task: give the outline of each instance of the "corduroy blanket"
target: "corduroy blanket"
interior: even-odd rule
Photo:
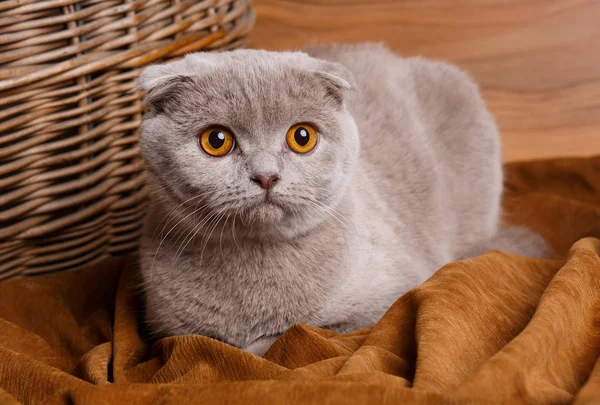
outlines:
[[[520,163],[507,166],[507,191],[504,202],[510,222],[530,225],[544,236],[552,246],[555,258],[551,260],[532,260],[497,251],[443,267],[424,284],[399,298],[377,325],[344,335],[309,326],[295,325],[274,344],[263,359],[203,336],[172,337],[145,344],[140,331],[139,320],[142,309],[138,295],[135,257],[116,259],[82,270],[30,279],[8,281],[0,284],[0,404],[341,404],[600,404],[600,239],[600,173],[600,157]]]

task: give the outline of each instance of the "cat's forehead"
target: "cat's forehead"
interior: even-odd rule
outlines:
[[[209,60],[210,68],[198,68],[200,71],[194,75],[206,89],[206,94],[214,96],[217,92],[226,92],[228,97],[253,97],[265,103],[269,103],[279,98],[289,97],[302,99],[307,96],[319,96],[322,90],[310,74],[312,58],[301,52],[272,52],[256,50],[239,50],[232,52],[214,55]],[[190,65],[198,66],[206,62],[204,54],[201,61],[190,58]]]
[[[247,103],[259,107],[275,109],[279,106],[283,106],[287,103],[292,103],[299,107],[306,103],[310,105],[316,103],[325,96],[326,91],[307,71],[285,65],[279,66],[254,64],[256,65],[236,66],[229,66],[203,78],[199,78],[200,92],[208,99],[222,99],[226,101],[233,101],[239,103]]]
[[[279,69],[289,66],[302,67],[309,67],[314,59],[304,52],[275,52],[260,50],[239,49],[237,50],[219,53],[196,53],[190,54],[185,57],[183,66],[194,73],[201,73],[211,68],[217,69],[221,69],[234,66],[240,67],[266,69],[272,68]]]
[[[248,58],[240,56],[225,58],[232,63],[219,62],[218,68],[212,69],[208,74],[198,75],[193,78],[193,83],[182,96],[195,100],[195,111],[206,119],[210,118],[248,132],[254,132],[258,129],[269,130],[300,121],[307,121],[319,119],[331,103],[327,98],[327,90],[304,68],[291,63],[294,58],[284,59],[278,54],[272,58],[264,58],[254,54],[249,54]]]

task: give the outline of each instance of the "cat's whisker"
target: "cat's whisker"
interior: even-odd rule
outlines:
[[[171,228],[167,233],[161,240],[159,244],[153,257],[153,260],[150,268],[152,273],[152,270],[156,260],[156,258],[161,247],[166,239],[173,230],[182,222],[191,216],[195,214],[206,207],[206,204],[196,209],[192,212],[184,217],[172,227]]]
[[[175,218],[172,214],[185,204],[192,201],[196,200],[196,205],[194,209],[198,209],[198,204],[202,201],[197,201],[211,193],[209,192],[205,192],[196,195],[185,201],[177,206],[178,207],[173,208],[157,226],[157,230],[162,223],[166,221],[165,225],[163,227],[160,232],[161,237],[163,235],[165,230],[168,225],[168,222]],[[183,207],[184,213],[187,208]],[[156,234],[156,229],[155,231]]]
[[[326,209],[324,212],[337,221],[349,232],[351,232],[351,231],[345,223],[330,212]],[[350,251],[346,232],[342,232],[345,241],[347,253],[348,252]],[[316,205],[316,201],[305,199],[305,201],[307,201],[317,208],[324,208],[324,206],[320,207],[317,203]]]
[[[338,212],[332,207],[330,207],[316,200],[306,198],[302,198],[306,201],[314,205],[314,207],[323,209],[325,213],[329,214],[331,218],[332,218],[339,222],[347,231],[351,232],[351,230],[348,226],[343,220],[348,220],[343,215]],[[354,231],[358,237],[358,232],[354,226]]]
[[[307,209],[301,206],[299,206],[300,210],[302,210],[305,215],[309,216],[311,215]],[[321,231],[321,224],[316,224],[315,226],[315,230],[318,232]],[[346,243],[346,247],[348,251],[349,249],[348,242],[345,234],[344,233],[344,238]],[[302,263],[309,266],[312,264],[306,261],[303,261]]]
[[[311,201],[319,205],[324,209],[328,211],[332,211],[337,217],[348,222],[353,228],[356,235],[358,236],[358,232],[354,223],[342,214],[334,207],[330,206],[315,199],[308,199]]]
[[[176,256],[172,264],[174,267],[182,253],[183,253],[185,249],[188,245],[195,237],[205,224],[207,224],[210,220],[212,224],[212,219],[219,215],[219,213],[212,213],[207,217],[205,218],[196,225],[194,227],[187,237],[185,237],[180,246],[176,252]],[[176,242],[177,244],[179,237]]]
[[[292,214],[295,218],[296,216],[298,220],[302,220],[302,213],[308,217],[309,215],[307,211],[301,206],[292,206],[291,208]]]
[[[204,241],[200,256],[199,265],[201,267],[202,263],[204,251],[211,237],[214,230],[220,221],[220,219],[225,215],[220,213],[219,217],[218,215],[216,221],[209,234]]]
[[[181,231],[176,237],[173,244],[177,245],[184,234],[186,234],[186,228],[184,227]],[[208,204],[206,203],[199,207],[198,208],[198,203],[196,206],[194,210],[195,214],[200,212],[207,208],[208,208]],[[204,218],[201,218],[200,223],[201,223]],[[188,236],[184,237],[184,240],[188,238],[186,237]],[[195,230],[195,224],[194,226],[193,230],[194,228]]]
[[[253,217],[252,215],[251,221],[248,227],[248,229],[252,229],[257,218],[257,217],[255,214]]]
[[[177,211],[181,208],[185,210],[185,209],[184,205],[190,202],[198,199],[206,195],[206,193],[202,193],[202,194],[194,196],[185,201],[178,205],[174,208],[170,210],[156,227],[153,234],[153,239],[156,235],[156,233],[163,223],[165,223],[165,225],[161,231],[161,235],[164,230],[167,224],[166,222],[170,221],[175,213]]]
[[[235,211],[233,215],[232,233],[232,237],[237,248],[240,249],[240,246],[236,238],[235,231],[236,219],[238,212],[241,207],[242,206],[238,206]]]
[[[185,234],[186,229],[185,227],[180,231],[182,232],[178,232],[174,240],[174,245],[178,244],[181,237]],[[194,211],[198,212],[199,206],[202,202],[201,200],[197,200],[195,205],[194,207]],[[200,210],[204,209],[206,205],[206,202],[204,207],[200,207]],[[174,266],[171,266],[170,271],[171,273],[172,271]],[[209,193],[202,193],[203,197]],[[191,232],[195,231],[195,225],[194,227]]]
[[[349,219],[333,207],[328,206],[324,204],[323,205],[325,209],[333,211],[333,214],[337,215],[340,219],[344,221],[351,226],[353,231],[356,236],[360,239],[360,235],[353,221]]]
[[[221,256],[221,258],[225,261],[223,256],[222,247],[222,243],[223,233],[224,231],[228,221],[231,215],[231,213],[229,213],[226,218],[221,230],[221,232],[219,240],[219,248]]]

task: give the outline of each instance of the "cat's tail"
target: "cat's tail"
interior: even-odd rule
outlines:
[[[551,253],[550,247],[543,238],[532,230],[526,227],[513,225],[509,225],[500,228],[494,236],[483,245],[468,252],[467,257],[474,257],[483,254],[488,251],[495,250],[511,253],[522,256],[532,258],[539,258],[544,259],[550,257]]]

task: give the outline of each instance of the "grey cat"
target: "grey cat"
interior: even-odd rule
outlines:
[[[147,67],[138,84],[146,93],[147,111],[141,129],[141,149],[149,170],[154,198],[142,238],[141,261],[147,310],[146,319],[153,331],[160,335],[203,334],[258,354],[263,354],[273,339],[297,322],[326,327],[343,332],[375,323],[401,294],[423,282],[445,263],[482,253],[492,246],[530,256],[544,256],[544,240],[524,228],[499,229],[502,173],[498,130],[473,81],[453,65],[416,58],[402,59],[379,44],[313,47],[305,52],[276,52],[241,50],[216,54],[196,53],[172,63]]]

